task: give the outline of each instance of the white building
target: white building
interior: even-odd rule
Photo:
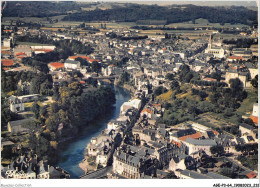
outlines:
[[[15,112],[15,113],[24,111],[24,104],[23,100],[18,98],[19,97],[11,96],[9,99],[10,107],[10,111]]]
[[[80,67],[80,62],[78,61],[70,60],[66,60],[64,64],[65,69],[79,69]]]
[[[9,169],[5,171],[5,179],[36,179],[36,173],[31,170],[28,170],[26,174],[24,171],[18,171],[18,168],[15,169]],[[30,168],[31,167],[27,168],[30,169]]]
[[[32,50],[37,50],[42,49],[49,50],[53,50],[57,47],[53,45],[38,45],[36,46],[30,46]]]
[[[191,121],[192,124],[191,125],[193,129],[197,131],[203,133],[207,133],[205,132],[209,130],[209,128],[205,126],[198,123],[192,122]]]
[[[209,155],[211,155],[210,148],[210,147],[215,146],[217,145],[215,141],[210,139],[199,140],[190,138],[187,138],[185,142],[184,140],[183,143],[187,146],[188,150],[188,154],[190,155],[191,154],[200,151],[198,150],[202,150],[204,151]]]
[[[215,58],[224,58],[225,56],[225,51],[222,47],[216,46],[212,47],[211,37],[211,33],[210,36],[208,47],[205,51],[205,53],[212,54],[213,54]]]
[[[96,160],[96,164],[101,164],[102,166],[106,166],[108,161],[108,155],[103,154],[99,154],[98,156],[97,154]]]
[[[138,109],[138,111],[141,107],[141,100],[139,99],[134,99],[132,100],[131,100],[127,102],[123,103],[123,104],[120,109],[120,112],[123,113],[128,109],[132,107]]]
[[[252,116],[257,117],[258,117],[259,110],[258,109],[258,103],[254,103],[253,106]]]
[[[9,39],[5,38],[3,41],[3,47],[10,48],[11,44],[11,39]]]
[[[113,130],[111,129],[115,130],[121,126],[125,126],[126,124],[126,122],[125,121],[121,121],[114,120],[110,121],[107,125],[107,130]]]

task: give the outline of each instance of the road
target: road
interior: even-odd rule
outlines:
[[[80,177],[80,179],[98,179],[103,177],[107,175],[107,173],[112,172],[112,168],[113,168],[112,166],[108,166],[106,167],[93,172],[91,172],[87,174]]]

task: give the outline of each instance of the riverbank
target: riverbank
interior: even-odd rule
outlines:
[[[93,164],[93,160],[90,160],[90,157],[86,157],[85,155],[85,157],[81,163],[79,163],[79,168],[81,168],[83,170],[85,174],[89,173],[89,172],[97,170],[97,168],[95,164],[94,162]]]
[[[128,88],[128,92],[130,90],[132,94],[131,100],[127,101],[127,105],[125,105],[122,109],[122,105],[120,108],[120,114],[112,121],[108,123],[104,130],[102,130],[100,134],[96,137],[92,137],[91,142],[88,143],[85,149],[84,156],[84,160],[78,165],[86,174],[94,168],[90,168],[90,164],[96,167],[96,170],[100,166],[104,167],[112,164],[112,160],[113,154],[115,150],[121,143],[123,139],[125,132],[135,124],[137,114],[134,112],[136,111],[140,112],[142,105],[142,99],[135,99],[134,94],[134,88],[128,87],[130,85],[125,84],[123,88],[125,89]],[[90,162],[93,157],[97,159]],[[125,113],[130,111],[130,114]]]
[[[66,142],[62,143],[62,149],[59,154],[59,158],[57,164],[56,162],[56,166],[58,166],[64,169],[70,173],[72,179],[76,179],[80,177],[80,176],[84,174],[84,172],[79,166],[80,163],[83,162],[84,158],[84,151],[86,146],[90,141],[92,137],[95,137],[99,135],[102,130],[106,127],[108,122],[118,117],[120,113],[120,108],[123,103],[128,101],[131,97],[128,91],[125,90],[120,87],[115,86],[114,88],[115,92],[116,102],[115,104],[107,114],[99,117],[98,120],[91,122],[90,125],[86,127],[82,126],[83,128],[81,129],[79,134],[73,139],[68,142]],[[87,162],[80,164],[80,166],[87,166]]]
[[[122,88],[130,92],[132,96],[134,94],[136,90],[135,89],[134,87],[130,85],[125,83],[126,84],[121,85],[117,84],[120,82],[117,80],[115,80],[114,83],[115,86]]]

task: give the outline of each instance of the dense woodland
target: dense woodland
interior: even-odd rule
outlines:
[[[49,17],[64,14],[68,11],[76,10],[80,10],[80,6],[76,3],[74,2],[69,2],[63,1],[65,2],[59,2],[37,1],[8,1],[6,7],[3,11],[3,16],[6,17]]]
[[[236,23],[249,24],[253,22],[257,22],[257,12],[248,9],[244,7],[232,7],[228,8],[224,7],[212,7],[189,5],[185,5],[185,9],[180,6],[176,5],[169,7],[165,7],[154,5],[144,5],[128,4],[128,7],[120,7],[112,9],[102,10],[98,9],[91,11],[87,11],[78,13],[74,13],[66,16],[63,20],[66,21],[107,21],[130,22],[136,22],[140,20],[162,20],[166,21],[166,24],[182,22],[191,21],[195,22],[195,19],[201,18],[208,19],[209,22],[214,23],[229,23],[234,24]]]
[[[30,148],[31,148],[37,153],[39,157],[44,157],[48,156],[48,160],[52,165],[58,157],[56,151],[58,143],[62,142],[74,137],[77,135],[80,128],[86,126],[98,116],[104,116],[108,112],[110,112],[113,105],[115,101],[115,95],[112,89],[108,87],[101,87],[95,90],[83,93],[82,87],[79,83],[75,82],[69,84],[65,82],[59,87],[55,87],[54,90],[53,99],[56,101],[48,107],[44,106],[45,107],[34,107],[34,111],[35,115],[41,123],[41,125],[45,125],[43,131],[38,135],[38,139],[35,140],[35,135],[31,135],[29,139]],[[41,142],[45,142],[44,146]]]
[[[136,22],[145,25],[145,22],[160,25],[190,21],[195,23],[195,19],[202,18],[206,19],[212,23],[232,23],[230,24],[240,23],[250,25],[257,23],[257,12],[241,6],[221,7],[213,7],[189,5],[174,5],[166,7],[165,6],[151,5],[125,4],[125,6],[112,6],[112,9],[100,10],[102,9],[97,8],[91,11],[82,11],[81,8],[90,6],[90,4],[81,4],[74,2],[58,2],[60,3],[52,2],[8,2],[6,7],[3,12],[3,17],[47,17],[65,14],[68,15],[62,20],[67,21],[106,21],[129,22]]]
[[[100,87],[83,93],[83,86],[77,82],[68,83],[65,81],[58,86],[53,87],[51,76],[48,74],[42,73],[38,74],[31,72],[9,72],[5,73],[4,70],[1,75],[2,77],[2,94],[1,98],[2,102],[1,111],[1,117],[2,131],[6,130],[6,126],[9,121],[21,119],[17,114],[10,111],[8,101],[6,97],[6,93],[17,94],[40,94],[44,96],[52,96],[54,102],[46,106],[39,107],[38,100],[34,102],[30,110],[33,112],[34,116],[37,120],[36,123],[28,125],[32,132],[38,132],[38,134],[31,134],[29,137],[29,148],[33,150],[40,158],[47,159],[53,165],[58,156],[57,155],[58,144],[76,136],[81,127],[88,126],[88,123],[92,121],[99,116],[104,116],[107,112],[111,112],[111,107],[112,109],[115,102],[115,94],[111,87]],[[20,80],[24,82],[30,81],[29,93],[24,93],[17,84]],[[94,81],[88,80],[89,84],[97,85]],[[16,157],[11,154],[5,157]]]

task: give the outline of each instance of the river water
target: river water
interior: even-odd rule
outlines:
[[[100,116],[100,118],[94,122],[82,129],[75,139],[72,140],[63,147],[61,152],[59,155],[59,157],[57,165],[65,170],[70,173],[72,179],[76,179],[80,176],[84,174],[84,171],[80,169],[78,165],[84,158],[84,150],[86,146],[90,141],[91,138],[94,137],[98,136],[103,129],[105,129],[107,124],[110,120],[115,119],[119,116],[120,112],[120,108],[123,103],[129,100],[131,96],[128,92],[121,88],[115,86],[114,89],[115,89],[116,99],[116,103],[111,111],[104,116]]]

